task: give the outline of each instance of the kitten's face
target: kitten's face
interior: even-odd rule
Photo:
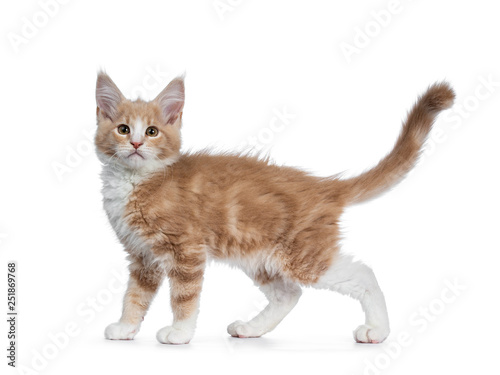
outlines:
[[[145,102],[141,100],[132,101],[125,99],[116,86],[106,74],[99,73],[96,91],[98,128],[95,140],[99,158],[105,163],[117,163],[128,168],[136,170],[156,170],[175,162],[179,154],[180,144],[180,132],[182,112],[184,100],[184,87],[182,78],[174,79],[152,102]]]

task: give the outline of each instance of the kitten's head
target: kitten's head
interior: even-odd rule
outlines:
[[[95,140],[98,155],[101,161],[107,164],[117,164],[131,169],[144,171],[160,169],[174,162],[178,158],[181,142],[180,131],[184,99],[184,82],[182,77],[175,78],[168,85],[154,100],[147,102],[141,100],[131,101],[125,98],[118,88],[106,73],[100,72],[97,79],[96,91],[97,109],[97,121],[98,127]]]

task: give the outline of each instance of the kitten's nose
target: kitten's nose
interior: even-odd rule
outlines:
[[[144,143],[136,142],[130,142],[136,150],[137,149]]]

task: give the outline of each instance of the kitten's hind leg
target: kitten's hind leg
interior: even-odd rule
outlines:
[[[354,332],[354,338],[357,342],[364,343],[379,343],[385,340],[389,333],[389,323],[385,299],[372,270],[367,266],[361,262],[352,260],[352,256],[340,255],[334,262],[324,275],[313,286],[317,288],[332,290],[359,300],[365,313],[365,324],[358,327]]]
[[[228,326],[227,331],[231,336],[243,338],[250,337],[259,337],[275,328],[293,308],[298,301],[301,295],[301,288],[297,284],[279,279],[275,279],[259,286],[261,290],[265,295],[270,303],[260,313],[248,322],[236,321]]]

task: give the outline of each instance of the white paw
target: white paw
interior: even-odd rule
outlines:
[[[194,333],[194,331],[181,328],[176,328],[172,326],[166,326],[158,331],[157,336],[156,334],[157,339],[160,343],[167,344],[174,344],[178,345],[183,344],[188,344],[192,338]]]
[[[361,325],[353,332],[354,338],[358,343],[381,343],[386,339],[389,334],[389,328],[374,327],[367,325]]]
[[[140,325],[135,325],[124,323],[119,322],[117,323],[113,323],[106,327],[105,332],[105,338],[111,340],[132,340],[139,331]]]
[[[249,324],[242,321],[235,321],[227,327],[227,331],[230,335],[234,337],[245,338],[249,338],[258,337],[262,336],[265,332],[257,327],[250,326]]]

